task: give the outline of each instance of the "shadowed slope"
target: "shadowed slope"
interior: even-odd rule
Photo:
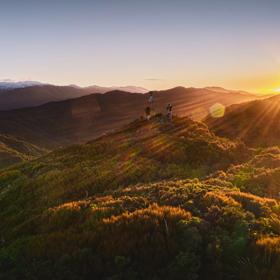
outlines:
[[[259,98],[257,96],[249,93],[237,91],[228,90],[220,88],[213,87],[203,88],[191,88],[177,87],[166,91],[160,91],[155,93],[156,98],[156,102],[159,106],[155,105],[157,110],[161,111],[165,108],[167,103],[171,103],[174,107],[174,111],[176,115],[183,116],[189,116],[196,120],[200,120],[208,115],[211,107],[217,103],[219,103],[223,106],[227,106],[252,100]]]
[[[84,87],[72,86],[63,86],[47,85],[43,84],[28,86],[18,86],[17,88],[15,83],[13,87],[1,88],[1,82],[0,85],[0,111],[3,110],[7,111],[8,110],[17,109],[42,105],[46,103],[70,99],[71,98],[76,98],[87,95],[95,93],[104,93],[109,92],[115,90],[120,90],[126,92],[141,93],[145,93],[149,91],[145,89],[137,87],[105,87],[93,86],[82,88]]]
[[[8,110],[20,108],[38,106],[48,102],[54,101],[65,100],[71,98],[76,98],[88,94],[84,89],[68,86],[39,85],[41,86],[33,86],[2,91],[0,91],[0,110]]]
[[[280,145],[280,97],[276,96],[263,100],[254,101],[238,105],[234,105],[227,108],[225,116],[221,118],[215,118],[208,116],[205,121],[210,128],[212,130],[218,135],[235,139],[242,139],[246,144],[254,146],[267,146]]]

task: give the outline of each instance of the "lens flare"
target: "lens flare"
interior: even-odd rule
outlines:
[[[216,103],[210,107],[210,113],[213,118],[219,118],[224,116],[225,112],[225,106],[219,103]]]

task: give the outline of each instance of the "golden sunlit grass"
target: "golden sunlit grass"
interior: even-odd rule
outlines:
[[[212,268],[218,261],[217,272],[223,267],[239,266],[238,261],[246,255],[254,265],[254,249],[266,250],[279,245],[279,240],[275,238],[280,232],[280,205],[278,200],[266,198],[264,194],[271,192],[271,187],[267,187],[269,182],[275,189],[274,194],[279,190],[277,170],[280,158],[280,149],[272,148],[260,152],[254,157],[246,146],[241,143],[215,136],[205,124],[186,118],[174,118],[172,123],[161,116],[155,116],[149,121],[137,120],[121,130],[84,145],[78,145],[59,150],[41,158],[13,169],[0,171],[0,205],[3,210],[0,214],[0,237],[9,238],[7,245],[0,249],[0,271],[3,260],[8,261],[7,274],[13,269],[26,269],[26,275],[30,275],[34,266],[38,267],[38,279],[50,279],[39,277],[47,271],[56,270],[55,262],[62,263],[67,273],[55,271],[60,276],[52,279],[66,279],[71,272],[75,279],[201,279],[186,275],[191,268],[198,276],[200,272],[198,264],[208,269],[209,261],[213,260]],[[173,272],[183,268],[187,269],[179,273],[184,278],[173,278]],[[133,274],[118,276],[126,271],[128,266],[134,269]],[[162,271],[158,277],[154,277],[154,271]],[[274,106],[268,109],[269,115],[274,116],[269,110],[275,111]],[[139,275],[142,277],[131,278],[130,275]],[[168,278],[161,277],[165,274],[172,276]],[[80,267],[86,271],[81,275]],[[21,252],[26,252],[21,260]],[[259,188],[263,192],[258,196]],[[273,177],[273,182],[266,179]],[[279,269],[276,264],[273,269]],[[30,279],[17,277],[16,279]]]

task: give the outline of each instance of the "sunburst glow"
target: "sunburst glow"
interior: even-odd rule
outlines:
[[[225,106],[219,103],[216,103],[210,107],[210,113],[212,117],[217,118],[223,117],[225,113]]]

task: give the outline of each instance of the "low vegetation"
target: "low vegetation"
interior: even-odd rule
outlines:
[[[35,158],[41,155],[46,151],[38,147],[27,142],[16,138],[10,135],[1,135],[0,133],[0,169],[7,167],[16,163],[27,161]]]
[[[0,279],[76,279],[132,279],[138,280],[177,279],[199,280],[204,279],[239,279],[243,280],[260,279],[278,280],[280,253],[280,205],[278,199],[278,184],[280,151],[277,147],[265,149],[250,149],[242,143],[215,136],[205,124],[187,119],[175,118],[172,124],[160,116],[156,116],[150,122],[138,120],[119,131],[83,145],[78,145],[56,151],[37,159],[0,171]]]

